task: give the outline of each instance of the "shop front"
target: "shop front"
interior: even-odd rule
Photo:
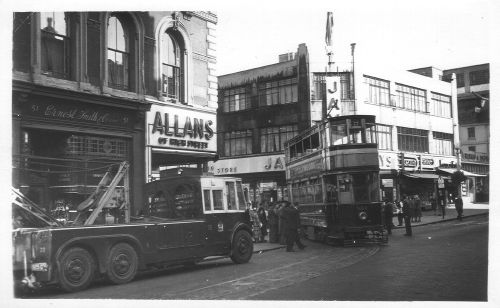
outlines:
[[[133,150],[144,146],[143,124],[145,111],[150,105],[133,101],[114,99],[33,86],[29,90],[22,88],[13,92],[13,185],[49,213],[57,214],[63,211],[69,221],[76,216],[76,207],[94,191],[106,172],[116,170],[121,162],[128,161],[132,167],[129,171],[129,196],[132,212],[136,209],[137,204],[142,204],[142,192],[144,168],[140,162],[144,159],[140,152]],[[122,182],[116,192],[118,198],[124,198],[125,191]]]
[[[400,153],[379,151],[379,161],[381,185],[381,196],[383,200],[387,199],[391,201],[402,199],[403,195],[419,195],[424,207],[430,208],[432,200],[441,196],[443,197],[448,196],[451,191],[451,186],[450,177],[438,171],[440,166],[446,166],[455,164],[457,160],[453,157],[435,156],[427,154],[409,153]]]
[[[215,132],[216,128],[216,115],[215,110],[196,109],[185,105],[157,104],[153,104],[146,117],[146,181],[149,182],[159,179],[162,170],[171,169],[175,169],[179,172],[189,172],[188,169],[201,169],[201,171],[208,171],[208,161],[216,159],[217,149],[217,145]]]
[[[275,155],[268,155],[229,159],[222,159],[209,164],[209,169],[215,176],[223,176],[227,175],[241,177],[247,194],[247,198],[253,205],[264,204],[281,200],[288,200],[288,192],[286,184],[285,165],[285,158],[284,154],[279,154]]]

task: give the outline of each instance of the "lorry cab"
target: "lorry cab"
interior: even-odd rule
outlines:
[[[160,231],[158,243],[160,249],[170,256],[174,255],[190,254],[194,256],[218,255],[227,253],[231,246],[231,239],[237,229],[243,228],[250,233],[249,227],[250,223],[244,195],[240,179],[231,177],[217,177],[205,175],[187,175],[179,176],[174,172],[155,181],[146,184],[147,202],[144,212],[151,218],[161,218]]]

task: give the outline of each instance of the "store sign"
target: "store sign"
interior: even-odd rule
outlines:
[[[208,151],[215,152],[217,148],[214,136],[216,117],[215,113],[211,113],[168,106],[152,106],[151,110],[148,114],[147,118],[148,130],[148,146],[163,148],[181,149],[201,151]]]
[[[470,152],[464,152],[463,155],[463,159],[467,161],[470,161],[488,163],[489,161],[489,156],[486,154],[482,154]]]
[[[392,187],[394,186],[394,182],[393,179],[384,179],[380,180],[382,181],[382,186],[387,187]]]
[[[276,171],[285,171],[285,159],[284,155],[272,155],[270,156],[260,156],[243,158],[233,159],[223,159],[219,160],[215,163],[209,162],[209,170],[215,175],[220,175],[239,174]]]
[[[380,169],[385,170],[396,169],[397,160],[397,156],[396,153],[379,153],[379,165]]]
[[[132,116],[130,112],[112,110],[110,108],[95,106],[90,107],[83,103],[61,102],[54,101],[50,102],[38,101],[23,105],[23,114],[34,117],[47,119],[53,121],[67,121],[83,123],[94,124],[97,126],[107,126],[126,127],[131,128],[133,125]]]

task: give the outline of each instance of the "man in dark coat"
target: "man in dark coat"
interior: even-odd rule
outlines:
[[[295,242],[301,251],[306,246],[302,244],[299,237],[298,230],[300,227],[300,218],[299,211],[288,202],[286,202],[284,207],[282,211],[283,221],[283,229],[285,233],[285,238],[287,247],[286,252],[293,252],[293,246]]]
[[[412,236],[411,220],[410,207],[410,200],[408,196],[406,195],[404,196],[403,205],[403,211],[405,227],[406,231],[405,236]]]
[[[261,231],[261,235],[259,241],[261,242],[265,242],[265,238],[267,235],[268,222],[266,212],[262,204],[261,203],[257,211],[257,214],[261,224],[260,227]]]
[[[455,208],[458,214],[457,219],[461,221],[462,220],[463,208],[463,201],[461,197],[459,195],[455,200]]]
[[[279,241],[278,219],[277,209],[278,205],[276,204],[272,204],[268,210],[268,214],[269,234],[269,242],[272,243],[278,243]]]

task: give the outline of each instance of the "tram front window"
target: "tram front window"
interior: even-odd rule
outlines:
[[[355,202],[374,202],[378,200],[377,198],[378,188],[377,184],[378,180],[376,175],[372,173],[366,174],[352,174],[353,184],[353,191]]]

